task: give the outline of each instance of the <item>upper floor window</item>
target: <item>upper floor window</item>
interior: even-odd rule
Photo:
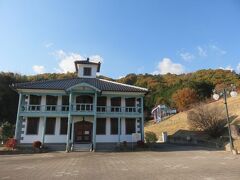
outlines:
[[[59,96],[55,96],[47,95],[46,98],[46,105],[57,105],[58,97]]]
[[[30,95],[30,105],[40,105],[41,103],[41,96],[34,95]]]
[[[69,96],[65,95],[63,95],[62,98],[62,105],[69,105]]]
[[[83,75],[86,76],[91,76],[92,72],[92,69],[89,67],[84,67],[83,72],[84,70]]]

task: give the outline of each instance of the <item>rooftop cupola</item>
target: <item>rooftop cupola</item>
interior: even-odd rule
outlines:
[[[98,62],[93,62],[88,59],[90,58],[85,59],[87,60],[83,60],[75,61],[75,65],[76,71],[78,75],[78,77],[83,78],[96,78],[97,71],[98,72],[100,72],[100,68],[101,64],[100,62],[96,63]]]

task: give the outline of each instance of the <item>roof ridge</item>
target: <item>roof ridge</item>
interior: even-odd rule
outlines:
[[[31,84],[36,83],[51,82],[58,81],[67,80],[78,79],[78,77],[73,77],[75,78],[69,78],[55,79],[40,80],[38,81],[39,80],[35,81],[30,81],[18,83],[15,84]]]
[[[99,77],[99,80],[112,83],[125,86],[139,89],[146,91],[150,91],[146,88],[144,88],[132,85],[121,83],[108,80],[104,79],[100,79]]]

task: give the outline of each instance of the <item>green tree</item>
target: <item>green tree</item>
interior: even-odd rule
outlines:
[[[9,138],[12,138],[14,135],[14,126],[8,122],[4,122],[1,127],[2,131],[1,129],[2,133],[1,131],[1,138],[4,142],[5,141]]]

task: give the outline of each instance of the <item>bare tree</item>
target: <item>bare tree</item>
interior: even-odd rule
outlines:
[[[220,136],[222,133],[226,122],[223,109],[217,106],[212,106],[200,104],[195,108],[194,109],[189,111],[187,115],[188,121],[189,124],[192,129],[203,131],[207,133],[210,136],[215,138]]]

